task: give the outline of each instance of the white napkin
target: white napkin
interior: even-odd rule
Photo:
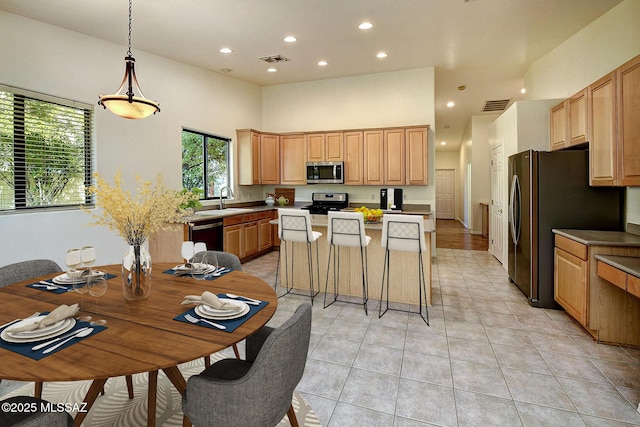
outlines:
[[[187,295],[181,304],[183,305],[188,304],[205,304],[215,309],[224,310],[237,309],[238,305],[228,301],[223,301],[213,293],[208,291],[204,291],[201,296],[195,295]]]
[[[75,316],[79,309],[78,305],[77,303],[70,306],[64,304],[58,307],[42,318],[40,321],[19,327],[11,328],[7,329],[7,332],[11,332],[13,333],[31,331],[44,328],[67,318]]]

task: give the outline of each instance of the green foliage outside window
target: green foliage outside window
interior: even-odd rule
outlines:
[[[207,199],[219,197],[221,187],[230,186],[229,150],[230,140],[224,138],[188,130],[183,130],[182,135],[182,186],[186,189],[199,191],[202,199]]]

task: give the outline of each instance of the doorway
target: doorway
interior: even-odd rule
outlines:
[[[436,169],[436,219],[455,219],[455,169]]]
[[[503,213],[504,200],[503,167],[503,147],[500,143],[491,149],[491,186],[492,202],[490,206],[489,248],[489,252],[499,261],[504,264],[504,246],[503,242],[504,238]]]

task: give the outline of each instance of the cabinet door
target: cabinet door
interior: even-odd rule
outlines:
[[[312,162],[319,162],[325,160],[325,133],[319,134],[311,134],[307,135],[307,161]]]
[[[345,165],[345,174],[344,185],[362,185],[364,176],[363,163],[363,132],[345,132],[344,137]]]
[[[583,326],[588,327],[587,322],[587,307],[588,277],[587,262],[556,247],[554,251],[554,260],[555,265],[554,274],[554,299],[573,317]]]
[[[566,113],[565,102],[560,103],[551,109],[550,118],[550,129],[551,133],[550,138],[550,149],[553,150],[561,149],[567,146],[566,128],[567,124],[567,117]]]
[[[280,146],[281,152],[281,177],[280,184],[301,185],[306,184],[306,136],[301,133],[296,135],[285,135],[281,136]]]
[[[260,134],[255,132],[251,132],[251,166],[252,180],[252,184],[261,184],[261,171],[260,164],[261,166]]]
[[[266,134],[260,134],[260,162],[261,184],[280,184],[280,139],[278,135]]]
[[[428,185],[428,137],[427,128],[416,128],[414,129],[407,129],[405,135],[406,157],[406,185]]]
[[[267,250],[273,246],[273,242],[272,227],[270,223],[269,224],[270,219],[259,220],[258,226],[259,230],[258,229],[259,247],[259,251]]]
[[[344,134],[341,132],[334,132],[325,134],[325,161],[344,161]]]
[[[382,185],[384,182],[384,167],[383,163],[384,155],[383,130],[375,130],[373,131],[367,131],[363,132],[364,142],[364,185]]]
[[[246,130],[237,130],[238,157],[236,166],[238,171],[238,184],[241,185],[261,184],[260,163],[260,133],[248,129]]]
[[[625,186],[640,186],[640,66],[640,56],[637,57],[620,67],[618,78],[618,169],[620,185]]]
[[[588,87],[588,124],[590,168],[590,186],[611,186],[616,185],[617,177],[616,111],[616,73],[612,72],[594,83]]]
[[[243,254],[243,257],[249,256],[255,254],[259,251],[259,245],[258,222],[254,221],[242,225]]]
[[[406,172],[405,161],[405,129],[390,129],[384,131],[384,140],[383,144],[384,150],[384,183],[391,185],[404,185]]]
[[[243,256],[242,253],[241,225],[234,225],[232,226],[224,227],[224,234],[223,243],[224,251],[234,254],[240,258]]]
[[[588,121],[587,110],[587,90],[585,89],[567,100],[567,110],[568,118],[567,122],[568,126],[568,132],[569,144],[570,146],[583,143],[587,141],[587,125]]]

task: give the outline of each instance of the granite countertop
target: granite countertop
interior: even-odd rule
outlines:
[[[619,231],[578,230],[570,229],[552,229],[553,233],[558,234],[586,245],[633,247],[640,247],[640,235]]]
[[[599,255],[595,255],[595,259],[596,259],[612,266],[627,273],[640,278],[640,257],[621,256],[611,255]]]

